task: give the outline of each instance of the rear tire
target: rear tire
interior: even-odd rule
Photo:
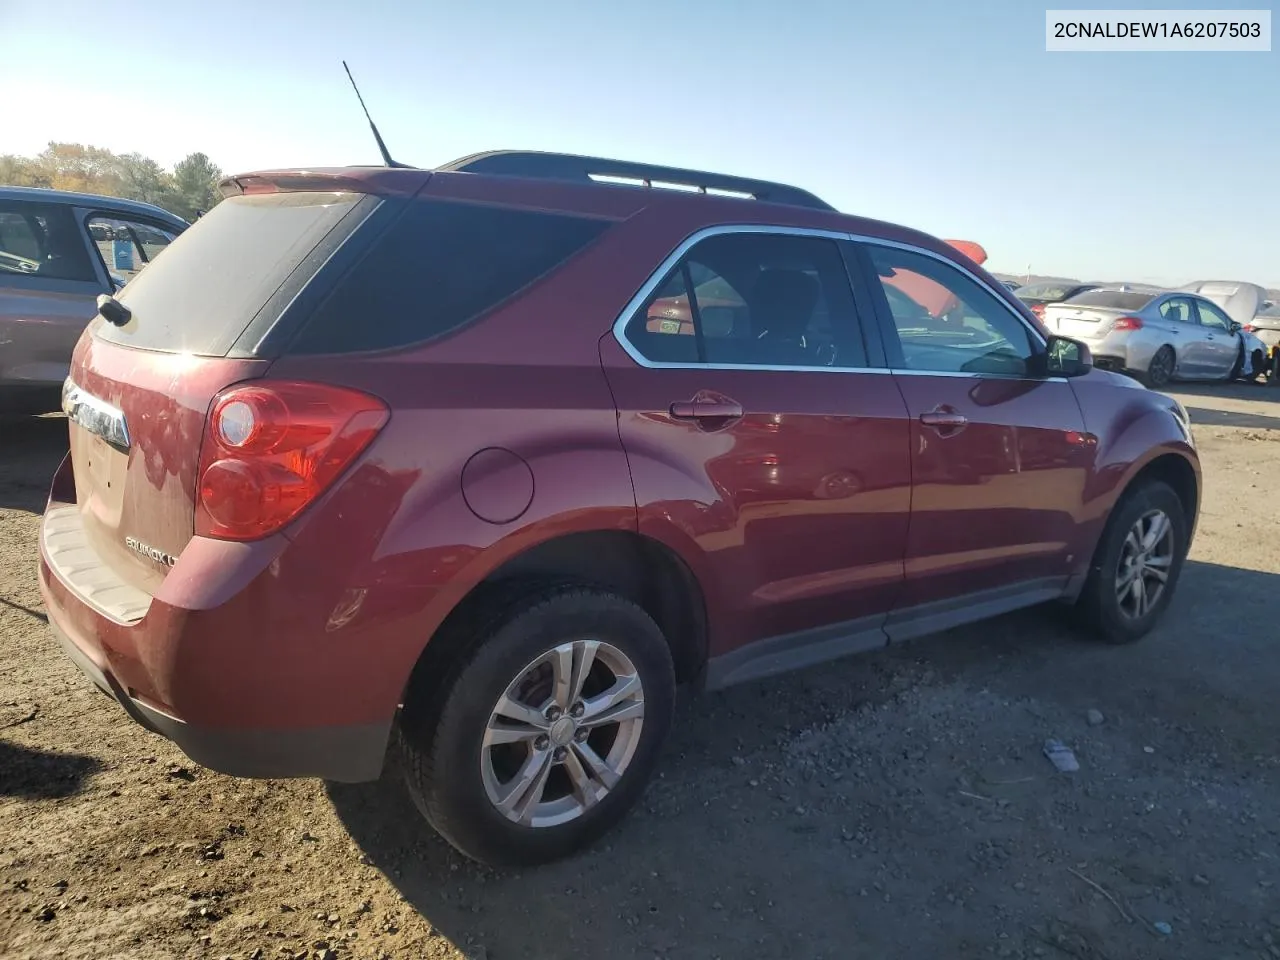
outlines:
[[[1155,389],[1161,389],[1169,384],[1172,380],[1176,365],[1176,356],[1172,347],[1168,345],[1162,345],[1153,356],[1148,368],[1141,378],[1148,387]]]
[[[1148,633],[1161,618],[1174,593],[1186,555],[1188,540],[1188,525],[1184,505],[1173,489],[1163,482],[1151,480],[1127,492],[1113,510],[1095,552],[1094,561],[1076,607],[1084,624],[1104,641],[1116,644],[1134,642]]]
[[[462,662],[440,696],[419,703],[411,693],[399,729],[401,764],[411,797],[433,827],[462,854],[489,865],[535,865],[566,857],[597,840],[623,818],[648,783],[670,726],[675,700],[675,676],[669,646],[655,622],[635,603],[599,588],[576,584],[543,585],[500,592],[491,601],[471,608],[481,612],[456,628],[468,634]]]

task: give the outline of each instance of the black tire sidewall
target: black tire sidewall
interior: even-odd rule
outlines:
[[[675,703],[675,678],[669,648],[658,626],[639,606],[623,598],[595,588],[570,586],[532,597],[516,608],[489,636],[475,637],[476,649],[447,692],[431,731],[404,731],[410,749],[432,751],[431,774],[425,783],[419,776],[410,783],[415,799],[434,827],[459,850],[474,859],[494,865],[531,865],[557,859],[595,841],[621,818],[645,789],[669,730]],[[639,672],[645,696],[645,713],[638,746],[620,782],[601,802],[568,824],[533,829],[514,824],[493,807],[485,791],[481,775],[481,746],[484,728],[499,697],[529,663],[561,642],[589,636],[621,649]]]
[[[1096,626],[1105,640],[1116,643],[1129,642],[1140,638],[1150,631],[1163,615],[1174,595],[1186,556],[1188,540],[1188,523],[1183,504],[1172,488],[1162,482],[1150,481],[1126,495],[1108,522],[1090,580],[1088,601]],[[1165,589],[1159,601],[1144,617],[1136,620],[1125,616],[1121,611],[1115,591],[1115,580],[1124,540],[1129,531],[1142,515],[1152,509],[1159,509],[1169,517],[1173,528],[1174,542],[1174,555]]]

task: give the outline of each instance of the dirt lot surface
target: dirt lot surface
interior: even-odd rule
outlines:
[[[490,872],[466,863],[420,825],[392,773],[377,785],[237,781],[199,769],[166,742],[137,728],[64,660],[44,623],[34,569],[35,535],[48,477],[62,454],[66,425],[55,418],[0,423],[0,954],[5,957],[518,958],[567,957],[753,958],[888,957],[1280,958],[1280,663],[1275,644],[1280,613],[1280,389],[1240,386],[1178,392],[1195,419],[1208,483],[1200,530],[1171,613],[1159,631],[1133,647],[1109,648],[1080,638],[1040,610],[684,704],[658,779],[634,814],[606,844],[568,862],[519,874]],[[1074,747],[1081,772],[1058,775],[1040,752],[1048,736]]]

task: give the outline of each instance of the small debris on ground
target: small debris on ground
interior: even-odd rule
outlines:
[[[1044,754],[1053,764],[1058,771],[1066,773],[1079,771],[1080,766],[1072,750],[1059,740],[1051,739],[1045,741],[1043,749]]]

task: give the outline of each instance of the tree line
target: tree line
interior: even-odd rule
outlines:
[[[44,151],[33,157],[10,154],[0,155],[0,185],[31,186],[119,197],[151,203],[166,209],[189,221],[193,221],[218,203],[221,198],[217,185],[224,175],[205,153],[191,153],[169,171],[153,160],[138,153],[118,154],[103,148],[73,143],[50,142]]]

